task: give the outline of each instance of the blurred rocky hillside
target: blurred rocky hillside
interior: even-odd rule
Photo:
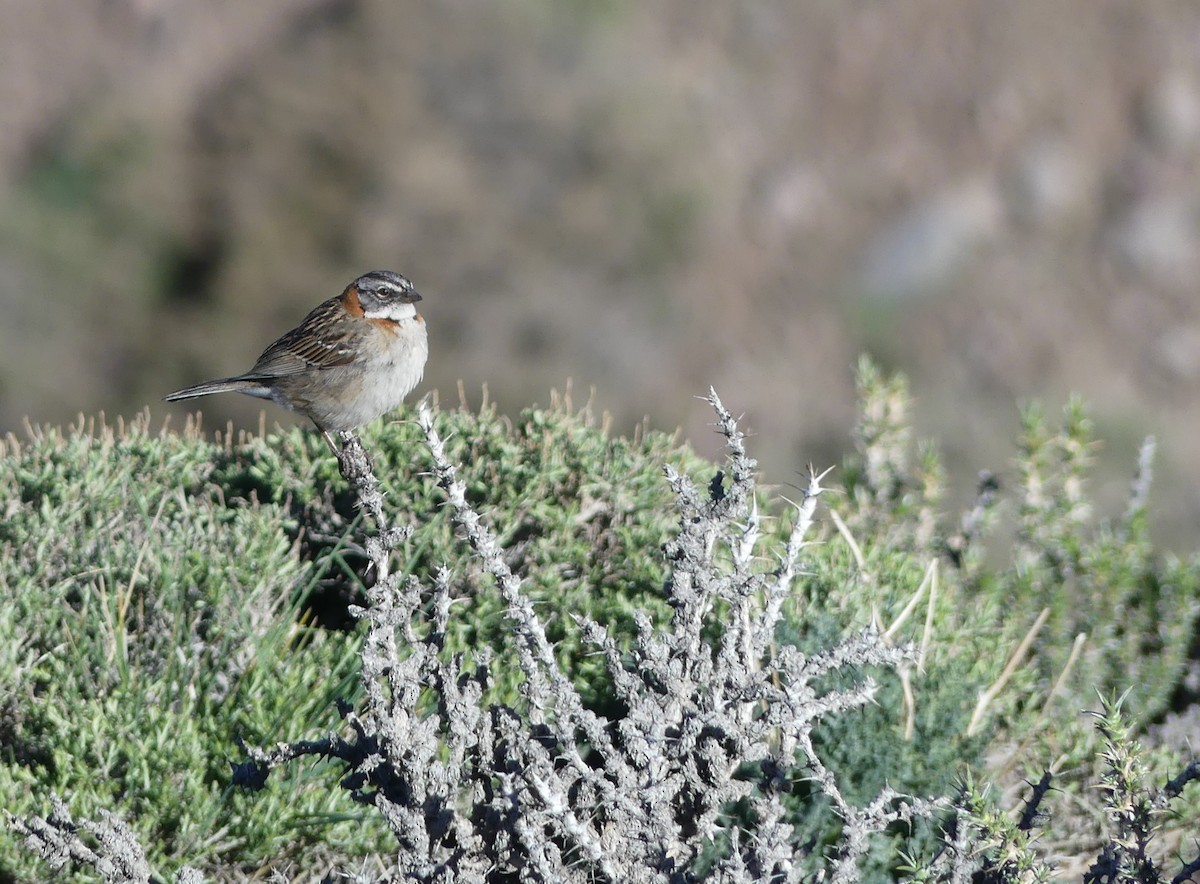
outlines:
[[[1200,6],[1189,0],[914,0],[902,4],[852,0],[503,0],[6,0],[0,49],[0,431],[86,412],[183,414],[157,401],[174,386],[247,368],[264,345],[362,270],[401,269],[425,295],[433,351],[425,388],[478,403],[482,384],[503,407],[518,408],[573,378],[577,402],[592,388],[623,431],[648,413],[659,428],[680,423],[702,449],[715,450],[706,409],[689,398],[715,385],[758,435],[769,480],[790,482],[807,463],[840,460],[853,411],[852,368],[861,351],[911,375],[921,431],[948,440],[947,456],[962,482],[983,466],[1004,467],[1017,426],[1016,400],[1078,392],[1092,402],[1119,497],[1143,433],[1160,435],[1160,517],[1191,533],[1200,517],[1200,461],[1191,442],[1200,432]],[[208,424],[258,423],[259,402],[223,396],[204,403]]]

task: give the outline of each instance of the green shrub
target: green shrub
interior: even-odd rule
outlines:
[[[0,797],[15,817],[35,817],[56,792],[78,819],[119,810],[159,871],[188,863],[228,880],[288,861],[306,880],[395,848],[384,822],[336,788],[338,765],[291,766],[255,796],[230,787],[229,761],[242,758],[239,739],[254,746],[348,731],[337,708],[358,702],[361,628],[349,614],[374,583],[356,499],[319,437],[299,431],[211,443],[193,433],[154,433],[144,417],[127,426],[40,430],[22,444],[9,439],[0,464],[0,700]],[[1140,724],[1164,713],[1180,680],[1200,606],[1200,566],[1157,554],[1146,535],[1148,456],[1128,511],[1116,522],[1093,524],[1086,491],[1092,430],[1077,402],[1067,407],[1061,429],[1051,428],[1035,408],[1027,412],[1014,481],[983,477],[976,502],[963,515],[945,513],[943,475],[935,448],[913,443],[905,384],[862,364],[862,417],[829,514],[813,527],[775,641],[813,656],[868,628],[914,650],[899,670],[873,666],[875,704],[821,719],[811,738],[851,805],[863,806],[887,788],[913,795],[952,795],[962,778],[1006,777],[1020,746],[1035,778],[1039,763],[1069,768],[1056,782],[1077,802],[1104,813],[1090,760],[1103,749],[1076,713],[1134,683],[1126,708]],[[490,410],[434,412],[434,425],[465,486],[466,502],[496,533],[506,566],[521,578],[557,661],[589,710],[618,721],[624,710],[609,661],[583,647],[578,617],[603,625],[625,655],[641,632],[670,622],[668,549],[679,531],[676,495],[662,474],[664,463],[716,495],[727,485],[723,470],[658,432],[613,439],[584,412],[559,403],[509,421]],[[391,558],[391,568],[418,579],[453,573],[455,601],[444,628],[446,654],[486,648],[494,655],[485,701],[519,705],[525,689],[506,601],[443,507],[425,436],[415,423],[398,420],[364,434],[392,518],[413,531]],[[916,825],[875,838],[859,867],[866,880],[887,880],[921,868],[944,835],[937,825]],[[821,791],[799,780],[786,798],[790,831],[813,848],[809,872],[846,834]],[[788,557],[790,507],[759,489],[753,512],[762,514],[763,570]],[[0,880],[38,880],[42,869],[8,835],[0,836]],[[962,792],[976,832],[1002,838],[980,789]],[[1200,803],[1186,795],[1175,804],[1178,832],[1200,820]],[[1155,777],[1180,764],[1177,754],[1162,749],[1145,757]],[[838,670],[822,689],[848,689],[861,674]],[[708,640],[720,642],[724,601],[705,626]],[[1078,850],[1098,851],[1104,839],[1095,832]]]
[[[337,700],[353,700],[359,636],[346,613],[347,603],[360,600],[366,561],[357,543],[358,515],[348,488],[320,437],[298,431],[213,444],[193,434],[152,433],[144,417],[126,426],[81,425],[66,431],[43,429],[22,444],[10,439],[0,465],[0,591],[7,600],[0,616],[0,790],[14,816],[37,812],[53,789],[78,816],[112,807],[132,821],[156,868],[181,862],[249,871],[269,860],[319,856],[335,843],[340,857],[375,853],[384,845],[384,827],[327,785],[333,772],[295,772],[254,799],[229,787],[229,761],[238,756],[237,739],[260,744],[338,727]],[[653,606],[665,572],[655,557],[643,555],[666,541],[672,518],[660,468],[665,461],[690,466],[697,461],[670,436],[647,432],[633,439],[611,438],[582,413],[558,406],[530,410],[514,423],[489,412],[444,412],[438,417],[477,506],[506,527],[504,541],[512,566],[529,577],[560,653],[596,705],[606,702],[598,661],[579,658],[572,612],[631,628],[633,610]],[[418,574],[464,559],[425,475],[427,457],[412,424],[397,422],[368,434],[368,443],[393,505],[417,527],[403,565]],[[471,600],[454,620],[453,647],[511,643],[500,604],[477,569],[464,568],[464,590]],[[0,876],[36,880],[35,866],[8,837],[0,837]],[[494,690],[512,695],[516,684],[500,677]],[[314,619],[340,628],[317,628]]]

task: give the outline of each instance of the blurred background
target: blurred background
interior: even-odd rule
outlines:
[[[1189,0],[914,0],[901,4],[862,0],[210,0],[3,0],[0,72],[0,433],[86,413],[131,414],[149,403],[156,420],[189,410],[158,402],[172,388],[247,369],[265,345],[366,269],[401,270],[423,294],[433,350],[423,390],[479,404],[483,384],[504,410],[515,411],[573,380],[575,400],[612,412],[615,430],[679,427],[705,453],[719,450],[700,396],[713,384],[751,432],[769,482],[796,481],[807,465],[840,462],[854,415],[853,366],[863,351],[912,380],[918,436],[940,438],[959,495],[968,496],[979,468],[1009,470],[1020,402],[1037,397],[1056,410],[1071,390],[1089,399],[1104,444],[1102,494],[1118,507],[1145,433],[1159,435],[1157,517],[1189,550],[1200,515],[1200,310],[1200,6]],[[207,426],[257,425],[261,402],[229,395],[202,401]],[[268,422],[290,420],[269,405]]]

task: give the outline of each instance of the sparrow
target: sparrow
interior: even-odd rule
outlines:
[[[339,451],[330,433],[345,434],[395,408],[420,381],[428,355],[426,324],[414,305],[422,299],[408,279],[392,271],[371,271],[355,279],[341,294],[319,304],[297,327],[270,344],[247,373],[196,384],[166,395],[164,401],[185,400],[218,393],[237,392],[272,401],[311,419],[336,455]]]

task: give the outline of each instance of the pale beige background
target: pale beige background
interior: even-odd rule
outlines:
[[[425,295],[433,352],[425,386],[453,399],[459,378],[476,403],[483,383],[506,410],[546,399],[569,378],[628,430],[645,414],[657,428],[679,425],[708,453],[716,449],[696,399],[712,383],[748,423],[771,480],[789,481],[810,461],[840,461],[853,413],[852,366],[861,351],[910,374],[919,401],[918,434],[941,436],[961,494],[981,467],[1008,468],[1018,399],[1043,396],[1056,408],[1070,390],[1090,399],[1106,440],[1105,493],[1116,506],[1144,432],[1161,435],[1159,512],[1188,549],[1200,512],[1200,320],[1196,279],[1200,261],[1200,6],[1188,0],[909,0],[660,0],[425,0],[4,0],[0,61],[0,432],[85,412],[183,414],[156,401],[174,386],[247,368],[264,345],[360,272],[378,267],[404,271]],[[204,404],[211,426],[230,418],[256,426],[259,402],[224,396]]]

